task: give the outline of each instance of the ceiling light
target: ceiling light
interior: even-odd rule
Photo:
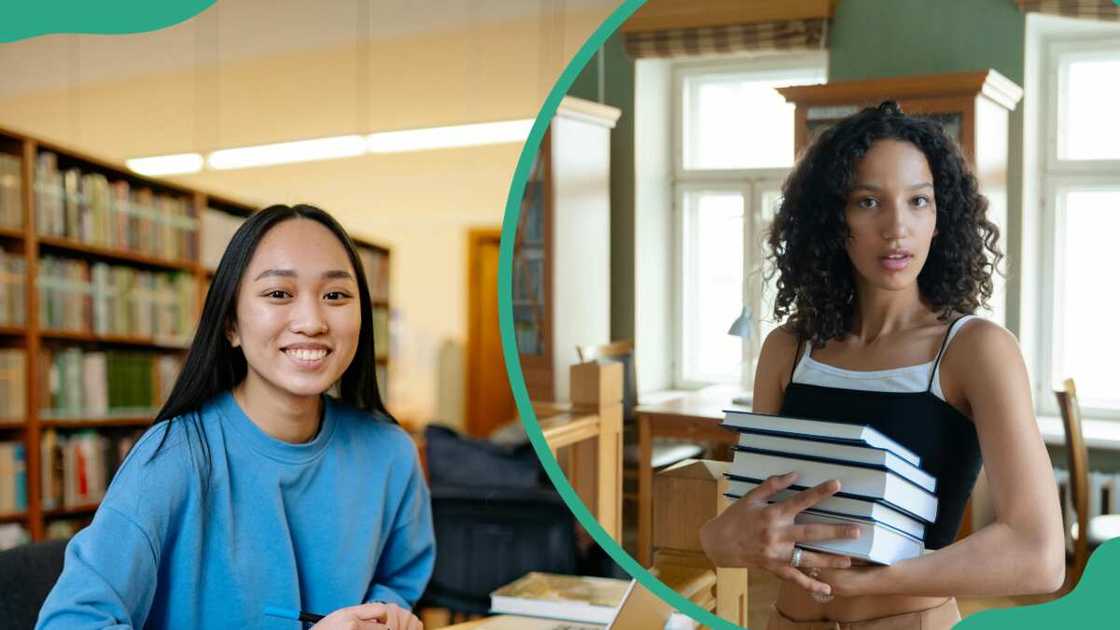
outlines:
[[[201,171],[204,163],[203,155],[196,153],[179,154],[127,159],[126,164],[129,169],[142,175],[153,176],[194,173]]]
[[[300,162],[358,156],[365,152],[365,142],[362,136],[350,135],[322,138],[218,150],[208,154],[207,163],[210,168],[221,170],[246,168]]]
[[[389,153],[473,146],[492,144],[525,142],[533,123],[533,119],[503,121],[374,133],[367,136],[368,150],[372,153]]]

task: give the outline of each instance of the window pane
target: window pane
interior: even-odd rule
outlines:
[[[1117,104],[1120,100],[1120,56],[1110,59],[1099,59],[1070,62],[1063,67],[1065,89],[1060,92],[1061,99],[1059,129],[1059,158],[1087,160],[1102,159],[1120,159],[1120,118],[1117,114]]]
[[[743,303],[743,196],[736,192],[699,192],[685,194],[683,266],[682,339],[682,378],[687,381],[716,382],[739,382],[742,362],[742,339],[728,334],[728,330],[739,314]]]
[[[764,259],[770,252],[767,242],[771,223],[781,203],[782,197],[780,190],[767,190],[762,192],[761,199],[761,211],[762,223],[758,237],[760,242],[759,253],[759,268],[762,278],[761,310],[758,316],[760,325],[760,343],[780,323],[774,320],[773,309],[777,291],[776,283],[777,279],[776,273],[772,278],[767,279],[766,275],[769,270],[769,263]]]
[[[794,160],[794,106],[786,102],[774,88],[822,82],[823,76],[799,71],[783,78],[745,78],[741,75],[707,76],[685,80],[684,155],[684,168],[689,169],[730,169],[790,167]]]
[[[1069,377],[1075,378],[1081,403],[1086,406],[1120,408],[1120,381],[1115,368],[1117,345],[1114,334],[1116,313],[1120,312],[1120,292],[1116,292],[1115,269],[1108,254],[1115,250],[1115,237],[1120,231],[1120,190],[1108,191],[1081,191],[1066,193],[1064,200],[1065,237],[1063,245],[1064,255],[1060,278],[1062,299],[1058,306],[1062,309],[1063,325],[1055,340],[1055,356],[1063,359],[1056,364],[1057,372],[1053,376],[1055,383]]]

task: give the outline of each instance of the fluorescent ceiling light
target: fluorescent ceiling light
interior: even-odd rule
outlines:
[[[521,143],[527,139],[534,119],[514,120],[374,133],[367,136],[349,135],[216,150],[204,158],[196,153],[130,159],[125,162],[131,170],[146,175],[164,175],[200,172],[204,164],[212,169],[227,170],[359,156],[365,153],[388,153],[440,149],[507,143]]]
[[[504,121],[373,133],[367,137],[368,149],[370,153],[390,153],[494,144],[523,142],[527,138],[533,123],[533,119]]]
[[[178,154],[129,159],[125,162],[129,169],[140,174],[150,176],[158,176],[176,174],[196,173],[202,170],[204,162],[203,156],[197,153]]]
[[[218,150],[208,154],[207,163],[210,168],[221,170],[245,168],[300,162],[357,156],[365,152],[365,142],[362,136],[350,135]]]

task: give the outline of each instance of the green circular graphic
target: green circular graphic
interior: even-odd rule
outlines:
[[[24,0],[20,2],[9,1],[0,20],[0,42],[10,42],[41,35],[58,34],[127,34],[158,30],[181,22],[195,16],[214,4],[215,0],[110,0],[106,2],[92,2],[88,0]]]

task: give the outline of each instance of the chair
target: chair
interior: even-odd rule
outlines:
[[[531,446],[505,447],[484,440],[466,437],[449,428],[429,424],[425,431],[437,556],[433,574],[419,606],[447,609],[454,619],[488,613],[490,605],[490,592],[532,571],[574,574],[581,568],[574,517],[556,491],[542,482],[542,469]]]
[[[66,540],[51,540],[45,542],[26,544],[0,552],[0,618],[2,627],[15,629],[34,628],[39,612],[47,596],[62,572]]]
[[[1083,437],[1080,411],[1074,381],[1066,378],[1063,390],[1055,391],[1062,417],[1068,451],[1071,496],[1076,514],[1076,521],[1071,528],[1074,542],[1073,558],[1067,582],[1071,588],[1076,585],[1085,568],[1091,551],[1104,542],[1112,538],[1120,537],[1120,515],[1101,515],[1090,518],[1088,509],[1089,499],[1089,482],[1088,451]]]
[[[631,340],[622,340],[603,345],[587,346],[576,346],[577,354],[581,362],[619,362],[623,364],[623,478],[624,482],[623,501],[637,503],[637,480],[639,461],[639,452],[635,409],[638,405],[638,394],[634,345]],[[699,457],[705,450],[699,445],[670,438],[653,438],[651,467],[656,472],[682,461]],[[636,513],[636,509],[623,512],[632,514]]]

